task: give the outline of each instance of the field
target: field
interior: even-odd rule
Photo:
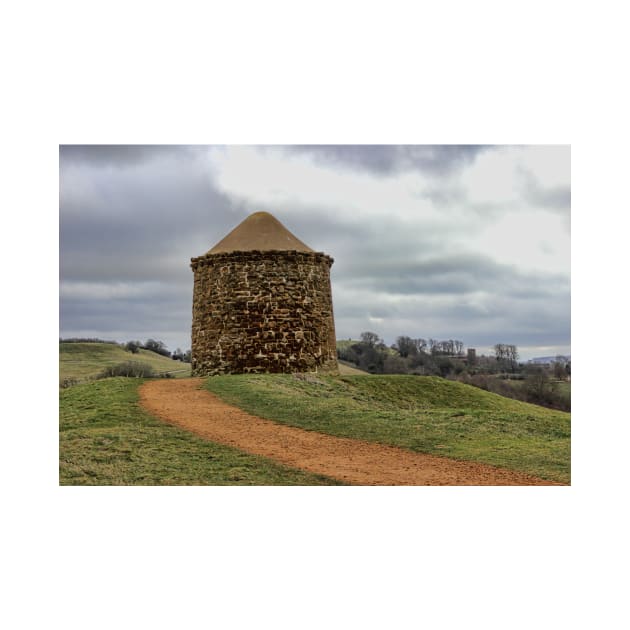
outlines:
[[[60,382],[66,379],[75,379],[79,381],[86,381],[98,375],[104,368],[129,361],[133,361],[150,365],[158,373],[172,372],[174,377],[185,377],[190,375],[190,365],[165,357],[154,352],[142,349],[137,354],[132,354],[119,345],[102,343],[63,343],[59,344],[60,359],[59,368]]]
[[[389,376],[296,377],[279,375],[215,377],[207,381],[207,388],[228,402],[258,416],[289,425],[342,437],[349,437],[407,448],[413,451],[490,464],[524,472],[547,479],[566,483],[570,483],[570,414],[552,410],[506,398],[466,385],[435,377]]]
[[[204,386],[222,399],[253,414],[283,424],[322,433],[400,447],[416,452],[494,465],[559,482],[570,483],[570,414],[509,399],[463,384],[439,378],[398,375],[342,375],[337,377],[306,375],[247,375],[208,378]],[[138,403],[138,389],[144,379],[111,378],[78,384],[60,391],[60,485],[94,484],[99,485],[334,485],[340,482],[320,475],[311,474],[199,438],[150,416]],[[180,375],[188,376],[188,366],[145,350],[135,356],[112,344],[60,344],[60,376],[87,380],[107,366],[132,359],[150,363],[156,370],[185,369]]]
[[[339,482],[285,467],[263,457],[252,456],[237,450],[208,442],[184,431],[163,423],[142,410],[138,404],[138,387],[144,380],[118,377],[77,385],[60,391],[60,458],[59,485],[338,485]]]

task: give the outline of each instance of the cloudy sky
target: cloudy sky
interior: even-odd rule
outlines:
[[[335,258],[331,273],[337,338],[357,338],[362,331],[375,331],[390,345],[398,335],[459,340],[485,354],[498,342],[517,344],[522,358],[570,352],[570,148],[566,146],[323,146],[108,146],[61,146],[60,155],[60,337],[93,336],[120,341],[154,338],[164,341],[170,349],[190,347],[192,280],[189,258],[203,254],[251,212],[268,210],[311,247]]]

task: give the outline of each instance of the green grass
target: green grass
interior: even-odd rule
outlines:
[[[235,449],[212,443],[155,419],[138,405],[138,387],[144,380],[118,377],[74,386],[60,391],[60,464],[59,485],[339,485],[337,481],[285,467],[263,457],[249,455]]]
[[[360,439],[403,447],[414,451],[485,463],[521,471],[554,481],[570,483],[570,414],[552,410],[506,398],[466,385],[434,377],[387,375],[297,378],[289,375],[264,375],[232,376],[209,378],[205,387],[225,400],[259,416],[285,424],[338,436]]]
[[[154,352],[142,349],[138,353],[133,354],[114,344],[100,343],[61,343],[59,345],[60,358],[59,371],[60,382],[66,379],[75,379],[79,381],[84,381],[95,377],[106,367],[129,361],[133,361],[150,365],[156,373],[173,372],[175,377],[190,376],[190,365],[165,357]]]

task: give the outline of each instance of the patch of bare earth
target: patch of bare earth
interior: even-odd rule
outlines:
[[[346,438],[336,437],[283,425],[251,415],[236,407],[225,403],[202,387],[203,379],[187,379],[147,381],[140,389],[141,404],[153,415],[169,423],[217,443],[228,445],[250,453],[267,457],[288,466],[327,476],[356,485],[561,485],[525,474],[478,463],[461,461],[416,453],[400,448]]]

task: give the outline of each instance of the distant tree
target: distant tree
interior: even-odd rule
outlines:
[[[356,345],[361,345],[358,366],[362,369],[372,373],[383,373],[384,361],[387,356],[387,349],[383,350],[376,347],[376,346],[362,342]]]
[[[505,370],[509,369],[513,372],[515,371],[519,354],[518,353],[517,346],[508,344],[499,343],[494,345],[495,358],[500,367]]]
[[[415,355],[418,351],[417,345],[415,340],[407,336],[399,336],[396,342],[396,346],[397,350],[401,357],[405,358],[411,355]]]
[[[417,350],[420,354],[421,353],[425,352],[427,347],[427,342],[424,338],[419,338],[414,340],[416,345]]]
[[[145,342],[144,347],[146,349],[155,352],[163,356],[170,357],[171,353],[167,349],[165,344],[161,341],[153,340],[154,339],[149,339]]]
[[[554,384],[550,379],[546,371],[543,368],[539,367],[532,370],[526,378],[524,382],[524,388],[527,395],[527,401],[539,404],[543,404],[548,403],[553,400],[556,388]]]
[[[516,368],[519,355],[516,345],[507,345],[507,358],[510,369],[514,372]]]
[[[184,353],[183,360],[186,363],[191,363],[191,349],[189,349]]]
[[[408,358],[409,366],[412,372],[429,375],[432,374],[438,374],[439,370],[437,366],[435,357],[424,352],[422,352]]]
[[[359,364],[359,358],[362,351],[362,344],[358,343],[359,344],[354,344],[348,347],[338,348],[337,353],[338,359],[352,363],[358,366]]]
[[[138,354],[141,347],[141,343],[138,341],[130,341],[125,344],[125,349],[133,354]]]
[[[568,376],[566,357],[557,357],[553,364],[553,373],[555,378],[564,380]]]
[[[381,342],[380,336],[373,332],[368,331],[360,333],[361,342],[369,346],[374,346]]]
[[[390,356],[385,356],[383,363],[383,373],[388,374],[404,374],[408,372],[408,365],[406,361],[400,356]]]
[[[454,366],[453,362],[449,359],[445,357],[439,357],[436,361],[436,363],[439,373],[442,377],[446,377],[454,371]]]
[[[503,362],[506,358],[506,353],[507,353],[505,344],[499,343],[494,345],[494,351],[497,363],[498,362]]]

